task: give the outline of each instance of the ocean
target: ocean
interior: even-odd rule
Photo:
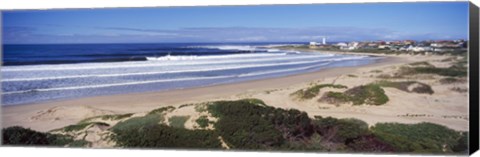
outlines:
[[[286,76],[316,71],[323,69],[336,67],[357,66],[376,62],[381,58],[368,56],[340,55],[294,51],[286,51],[273,48],[275,46],[299,43],[170,43],[166,44],[67,44],[33,45],[3,45],[3,65],[1,69],[2,99],[2,105],[16,105],[33,103],[45,101],[105,95],[168,90],[215,85]]]

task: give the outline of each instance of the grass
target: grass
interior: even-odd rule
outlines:
[[[94,119],[109,120],[118,120],[130,117],[134,114],[132,113],[127,113],[129,114],[125,114],[109,115],[104,115],[92,117],[81,120],[79,123],[83,123],[88,122]]]
[[[343,103],[349,102],[350,98],[350,97],[341,92],[334,92],[330,91],[326,93],[318,100],[322,102],[326,102],[332,104],[338,104],[336,105]]]
[[[378,137],[383,141],[388,143],[397,149],[398,152],[433,153],[450,153],[455,152],[451,149],[460,147],[458,146],[466,145],[466,142],[462,143],[461,138],[462,138],[462,134],[444,126],[423,122],[425,123],[411,124],[387,123],[378,123],[371,129],[374,135]]]
[[[207,116],[203,115],[204,116],[200,116],[196,121],[196,122],[199,126],[201,128],[206,128],[209,124],[210,121],[209,120]]]
[[[347,86],[336,84],[321,84],[319,85],[315,85],[306,89],[301,89],[291,94],[292,95],[296,96],[301,99],[311,99],[317,96],[320,91],[320,89],[325,88],[334,88],[339,89],[346,88],[344,89],[348,88]]]
[[[350,74],[346,75],[349,77],[355,78],[359,77],[356,75]]]
[[[433,65],[428,62],[424,61],[420,61],[422,62],[417,62],[411,63],[408,65],[415,66],[420,66],[433,67]]]
[[[78,131],[85,129],[87,126],[94,125],[110,126],[109,124],[101,122],[82,122],[77,124],[71,125],[69,125],[67,126],[60,130],[67,132]]]
[[[207,104],[209,103],[202,103],[200,104],[196,104],[194,108],[196,112],[201,112],[199,113],[203,112],[206,112],[207,110]]]
[[[183,104],[178,107],[179,109],[184,107],[193,106],[195,104]]]
[[[467,68],[463,67],[459,67],[454,65],[455,66],[448,67],[448,68],[428,67],[402,67],[399,72],[400,75],[407,75],[426,74],[433,74],[442,76],[453,77],[463,77],[467,76]]]
[[[177,128],[185,128],[185,122],[191,117],[189,116],[173,116],[169,118],[169,126],[171,126]]]
[[[20,146],[31,145],[39,145],[58,146],[77,147],[81,147],[86,146],[90,144],[90,142],[83,140],[74,140],[73,136],[66,135],[46,133],[36,131],[18,126],[15,126],[2,129],[2,145],[16,145]]]
[[[434,92],[430,85],[427,85],[427,84],[415,81],[414,81],[394,82],[382,80],[375,83],[376,84],[382,87],[389,87],[394,88],[407,92],[424,93],[429,94],[433,94]],[[416,85],[416,87],[415,87],[410,90],[409,87],[413,85]]]
[[[376,73],[382,73],[384,71],[380,70],[373,70],[369,72]]]
[[[342,93],[338,92],[328,92],[323,95],[318,101],[321,102],[325,102],[329,103],[338,104],[348,102],[352,102],[354,106],[355,105],[360,105],[364,104],[371,105],[382,105],[389,101],[389,100],[388,96],[386,96],[384,91],[379,85],[372,83],[371,84],[363,85],[352,88]]]
[[[447,78],[443,78],[438,81],[442,84],[450,84],[454,83],[461,82],[461,80],[453,77],[445,77]]]
[[[146,115],[157,114],[162,114],[166,112],[171,112],[176,109],[174,108],[176,107],[170,106],[166,106],[168,107],[162,107],[151,111]]]
[[[150,114],[143,117],[137,117],[131,118],[122,122],[117,123],[116,125],[109,129],[112,130],[114,132],[119,132],[130,129],[135,128],[139,128],[143,126],[156,125],[163,121],[165,121],[164,120],[163,116],[154,114]]]

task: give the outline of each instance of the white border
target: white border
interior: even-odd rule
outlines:
[[[143,0],[5,0],[0,3],[0,10],[29,9],[50,9],[73,8],[103,8],[126,7],[147,7],[182,6],[207,6],[230,5],[254,5],[277,4],[300,4],[323,3],[365,3],[388,2],[426,2],[431,0],[224,0],[220,1],[216,0],[177,0],[173,1]],[[0,147],[1,156],[46,156],[53,157],[57,156],[80,157],[89,157],[96,156],[111,157],[154,156],[178,156],[201,157],[205,156],[212,157],[218,156],[241,157],[251,157],[270,156],[281,157],[292,156],[299,157],[322,156],[334,157],[355,156],[405,156],[403,155],[381,155],[363,154],[337,154],[315,153],[277,153],[255,152],[210,151],[198,151],[150,150],[110,149],[82,149],[60,148],[39,148],[5,147]],[[472,0],[472,2],[480,6],[479,0]],[[451,0],[433,0],[438,2],[445,1],[453,1]],[[473,155],[480,156],[480,152]],[[453,0],[454,1],[466,1],[464,0]]]

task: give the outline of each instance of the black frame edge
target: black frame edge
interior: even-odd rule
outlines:
[[[471,155],[479,149],[479,133],[480,135],[479,126],[479,66],[479,9],[476,5],[469,1],[469,37],[468,41],[469,41],[468,45],[469,49],[469,85],[470,83],[469,92],[470,90],[469,97],[469,126],[470,130],[469,137],[469,154]]]

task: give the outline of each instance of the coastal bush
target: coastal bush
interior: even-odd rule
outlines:
[[[460,68],[455,66],[451,66],[453,67],[445,68],[427,67],[415,67],[414,70],[419,73],[423,73],[436,74],[443,76],[459,77],[463,77],[467,75],[467,69]]]
[[[334,92],[330,91],[326,93],[317,101],[322,102],[326,102],[332,104],[340,104],[349,102],[350,98],[348,96],[341,92]]]
[[[351,118],[345,119],[338,119],[330,117],[322,118],[324,117],[317,116],[312,122],[316,127],[316,131],[322,136],[328,138],[325,140],[344,143],[348,140],[352,140],[363,135],[369,134],[368,124],[363,121],[356,119]]]
[[[389,87],[394,88],[407,92],[423,93],[432,94],[434,93],[433,89],[428,85],[427,84],[416,81],[410,81],[398,82],[394,82],[382,80],[375,83],[376,84],[382,87]],[[408,88],[412,86],[414,85],[414,88],[410,89]]]
[[[376,73],[382,73],[384,71],[380,70],[373,70],[369,72]]]
[[[315,85],[306,89],[301,89],[291,94],[292,95],[294,95],[301,99],[310,99],[316,97],[320,91],[320,89],[325,88],[335,88],[339,89],[344,88],[348,88],[347,86],[336,84],[321,84],[319,85]]]
[[[176,109],[174,108],[176,107],[170,106],[165,106],[167,107],[163,107],[156,109],[155,109],[149,112],[147,115],[156,114],[163,114],[165,112],[171,112]]]
[[[185,128],[185,122],[191,117],[189,116],[173,116],[169,118],[169,126],[175,127],[178,128]]]
[[[251,100],[239,100],[235,101],[220,101],[211,103],[208,107],[209,112],[215,117],[219,118],[217,122],[214,125],[216,129],[223,138],[226,143],[233,149],[261,149],[265,150],[276,149],[281,149],[287,146],[292,141],[300,141],[308,139],[313,133],[313,128],[310,119],[306,113],[293,109],[285,110],[264,105],[253,104]]]
[[[208,111],[215,117],[220,118],[214,125],[216,129],[230,148],[235,149],[268,149],[272,147],[279,146],[284,142],[284,139],[281,132],[275,128],[275,126],[265,116],[274,109],[270,107],[260,106],[252,103],[246,100],[241,100],[237,101],[220,101],[212,103],[208,107]]]
[[[462,80],[452,77],[445,77],[447,78],[443,78],[438,81],[442,84],[450,84],[458,82],[462,82]]]
[[[466,67],[461,67],[453,65],[453,66],[447,68],[429,67],[402,67],[397,75],[406,75],[425,74],[434,74],[442,76],[455,77],[464,77],[466,76],[468,72]]]
[[[88,126],[92,125],[96,125],[109,126],[109,124],[101,122],[79,122],[81,123],[70,125],[69,125],[59,130],[61,130],[66,132],[79,131],[86,128]],[[57,131],[56,129],[55,131]]]
[[[430,123],[422,122],[424,123],[412,124],[386,123],[379,123],[374,126],[371,129],[374,135],[378,137],[382,141],[388,143],[394,147],[395,151],[400,152],[430,153],[445,153],[462,152],[467,148],[461,144],[465,144],[464,138],[461,133],[440,125]],[[452,149],[454,148],[460,148],[458,149]]]
[[[117,146],[123,147],[134,148],[202,148],[206,149],[221,148],[221,144],[218,139],[218,135],[216,132],[207,130],[187,130],[189,129],[171,127],[161,124],[154,124],[150,123],[148,124],[136,127],[129,127],[122,130],[116,130],[113,138],[116,142]]]
[[[344,94],[348,96],[350,101],[355,105],[367,104],[368,105],[380,105],[385,104],[389,100],[384,91],[379,85],[373,84],[366,84],[368,85],[363,85],[355,87],[344,92]]]
[[[132,113],[128,113],[126,114],[122,114],[110,115],[106,115],[96,116],[84,119],[79,122],[79,123],[83,123],[91,121],[95,119],[108,120],[118,120],[130,117],[134,114]]]
[[[433,65],[428,62],[424,61],[420,61],[422,62],[417,62],[411,63],[408,65],[415,66],[420,66],[431,67],[435,67]]]
[[[154,148],[158,147],[171,148],[220,148],[221,145],[218,139],[218,135],[214,131],[196,130],[188,130],[183,128],[183,124],[185,123],[184,119],[188,119],[188,117],[173,118],[174,123],[169,123],[175,127],[171,127],[160,123],[164,121],[164,114],[158,114],[167,111],[162,109],[164,111],[157,110],[143,117],[135,117],[118,123],[110,129],[114,134],[110,137],[117,143],[117,146],[122,147]]]
[[[118,123],[111,128],[109,129],[116,133],[120,133],[124,131],[125,130],[131,129],[140,128],[143,126],[152,125],[156,125],[163,121],[164,121],[164,117],[161,115],[150,114],[143,117],[135,117]]]
[[[206,128],[210,122],[207,116],[203,115],[204,116],[200,116],[196,121],[196,122],[199,126],[201,128]]]
[[[73,137],[65,135],[46,133],[35,131],[28,128],[24,128],[19,126],[15,126],[2,129],[2,144],[7,145],[38,145],[61,146],[66,146],[75,147],[84,146],[90,143],[83,140],[74,140]]]
[[[463,132],[462,131],[461,136],[457,142],[457,144],[455,145],[453,145],[452,150],[454,152],[458,152],[467,154],[468,153],[468,149],[469,141],[468,142],[469,137],[469,133],[467,132]]]
[[[334,104],[338,104],[342,103],[351,102],[355,105],[360,105],[364,104],[371,105],[381,105],[385,104],[389,100],[388,96],[386,96],[384,91],[379,85],[371,83],[372,84],[363,85],[352,88],[342,93],[338,92],[328,92],[323,95],[318,101],[321,102],[325,102]]]

